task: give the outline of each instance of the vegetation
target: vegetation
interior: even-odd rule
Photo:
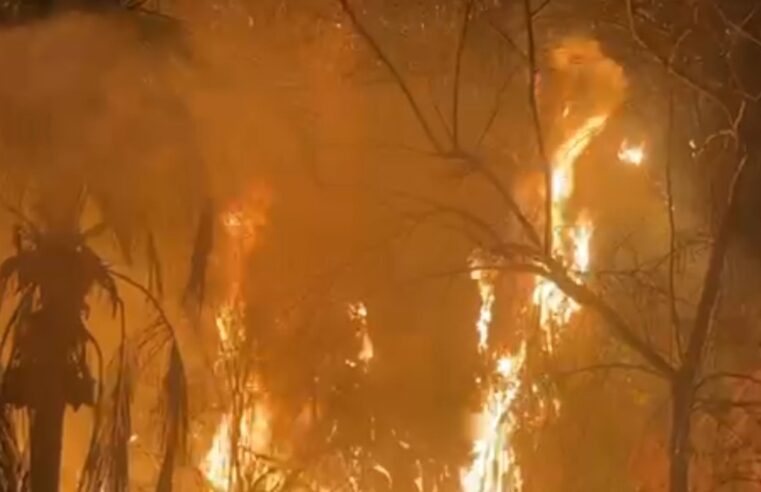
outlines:
[[[65,474],[66,408],[92,407],[92,430],[76,485],[81,492],[128,491],[146,483],[156,490],[298,490],[663,491],[754,490],[761,482],[758,463],[761,315],[756,307],[759,290],[757,195],[759,169],[761,10],[755,0],[723,5],[708,0],[542,1],[442,0],[419,6],[360,0],[328,0],[293,4],[236,0],[223,5],[198,3],[8,1],[0,4],[0,19],[11,24],[0,33],[0,69],[17,66],[0,85],[0,152],[13,248],[0,267],[0,296],[13,302],[0,346],[3,363],[0,430],[0,491],[56,492]],[[150,36],[146,18],[183,19],[160,37]],[[144,417],[159,396],[159,420]]]

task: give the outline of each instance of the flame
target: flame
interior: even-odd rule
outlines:
[[[525,342],[516,354],[503,354],[496,360],[494,372],[479,418],[480,423],[473,447],[473,459],[469,467],[461,471],[461,485],[464,492],[500,491],[506,490],[518,492],[522,487],[522,476],[512,444],[512,438],[517,428],[517,421],[514,404],[519,394],[522,382],[520,376],[525,360]],[[493,268],[489,268],[482,254],[474,252],[469,261],[472,270],[471,278],[477,282],[481,303],[476,327],[478,334],[478,351],[484,353],[488,348],[489,332],[493,317],[493,310],[495,299],[495,284],[498,272]]]
[[[551,194],[548,198],[552,225],[550,250],[554,259],[566,268],[573,281],[581,282],[589,270],[592,259],[591,243],[594,229],[590,214],[569,209],[569,202],[574,195],[575,165],[592,141],[605,127],[612,109],[621,102],[626,84],[622,68],[603,54],[597,42],[586,39],[568,39],[552,53],[551,63],[563,76],[558,79],[558,92],[563,105],[558,114],[565,126],[580,113],[591,114],[558,145],[551,157]],[[477,282],[481,303],[476,327],[478,335],[478,350],[493,366],[492,374],[488,378],[477,437],[473,449],[473,459],[469,467],[461,471],[461,484],[463,492],[521,492],[523,485],[523,477],[514,442],[519,426],[541,421],[548,416],[559,412],[560,400],[543,396],[539,386],[526,380],[527,339],[523,339],[517,350],[490,350],[489,339],[495,301],[495,284],[497,272],[485,259],[484,255],[477,253],[468,258],[472,271],[471,278]],[[552,282],[542,277],[535,277],[531,302],[537,306],[543,339],[538,348],[551,355],[559,335],[558,330],[567,325],[581,307]],[[637,164],[644,158],[644,151],[627,146],[626,158]],[[520,402],[535,401],[530,414],[520,414],[526,407]]]
[[[228,265],[229,288],[225,299],[218,308],[214,318],[214,323],[218,336],[219,346],[215,369],[228,377],[224,372],[229,365],[234,366],[238,358],[247,356],[241,352],[247,346],[244,320],[245,304],[241,289],[244,263],[256,242],[258,230],[266,223],[266,207],[270,197],[259,189],[245,202],[235,203],[221,215],[220,222],[227,235],[229,248]],[[263,452],[268,446],[271,438],[269,409],[258,395],[260,390],[256,375],[248,375],[249,380],[243,382],[243,388],[247,395],[223,415],[217,426],[210,446],[200,465],[201,471],[212,488],[220,492],[234,490],[238,485],[234,467],[247,471],[254,469],[257,464],[256,452]],[[240,408],[240,402],[253,402],[244,408]]]
[[[640,166],[644,162],[645,156],[644,144],[634,145],[629,144],[627,140],[624,140],[618,152],[618,158],[622,163],[636,166]]]
[[[518,427],[516,403],[522,392],[523,382],[521,378],[526,358],[526,344],[525,339],[516,353],[501,353],[497,358],[481,413],[481,424],[474,444],[472,464],[460,474],[463,492],[506,491],[519,492],[523,485],[522,475],[513,443],[513,439]],[[566,206],[573,193],[575,163],[593,139],[604,128],[608,115],[599,115],[590,118],[559,146],[553,157],[551,210],[553,222],[553,254],[566,264],[577,281],[589,269],[591,256],[590,247],[593,229],[591,221],[582,213],[574,222],[568,223]],[[567,324],[580,307],[574,300],[568,297],[553,283],[538,276],[531,300],[539,307],[541,325],[545,335],[547,352],[552,352],[555,335],[551,328]],[[472,270],[471,278],[477,282],[481,302],[477,324],[479,352],[484,353],[488,350],[489,332],[493,318],[497,270],[488,267],[483,254],[472,254],[469,263]],[[531,393],[538,390],[534,387],[530,387]],[[543,400],[540,407],[545,408]],[[557,407],[558,401],[552,402]]]
[[[522,476],[513,444],[513,438],[518,426],[515,404],[520,395],[522,386],[521,373],[525,362],[526,346],[524,341],[517,353],[503,355],[497,360],[493,383],[489,389],[481,414],[478,436],[474,443],[472,463],[468,469],[463,471],[461,478],[463,492],[506,491],[517,492],[522,490]]]
[[[207,481],[217,491],[232,491],[235,484],[235,478],[231,473],[233,462],[233,457],[230,451],[230,445],[234,438],[232,434],[233,428],[232,415],[228,413],[223,415],[201,468]],[[255,453],[265,451],[269,445],[270,433],[269,422],[270,418],[264,405],[256,405],[252,408],[246,409],[238,423],[237,450],[237,455],[238,464],[244,469],[249,470],[257,461]]]
[[[476,325],[478,336],[478,346],[479,352],[484,352],[488,347],[489,330],[492,320],[492,312],[495,299],[495,287],[494,283],[496,275],[496,270],[484,268],[487,266],[483,255],[479,253],[474,253],[470,258],[469,263],[471,270],[471,278],[477,281],[481,303],[479,318]]]
[[[367,321],[368,311],[366,306],[362,301],[357,303],[349,304],[348,313],[350,320],[356,322],[359,326],[360,349],[357,358],[362,364],[365,371],[367,370],[369,364],[374,357],[374,346],[369,333]]]
[[[608,115],[598,115],[589,118],[566,140],[558,147],[553,156],[553,168],[552,175],[553,187],[551,201],[553,226],[552,237],[554,255],[566,264],[574,279],[580,280],[581,276],[588,271],[590,264],[590,246],[593,228],[591,223],[583,217],[572,223],[568,223],[566,206],[573,193],[575,163],[589,145],[593,138],[601,132],[608,119]],[[552,282],[542,277],[537,277],[532,299],[534,304],[539,307],[539,321],[544,334],[546,349],[551,352],[557,335],[552,329],[567,324],[580,307],[574,300],[568,297]]]

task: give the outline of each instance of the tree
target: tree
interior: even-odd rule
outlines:
[[[2,382],[2,399],[5,405],[25,410],[30,420],[29,445],[30,449],[29,484],[32,492],[58,491],[64,414],[65,407],[93,406],[95,412],[93,438],[82,478],[81,490],[126,490],[128,477],[127,444],[130,438],[130,405],[138,355],[144,358],[143,363],[156,361],[157,355],[165,353],[167,358],[164,380],[165,410],[165,456],[160,475],[158,490],[171,490],[171,470],[182,452],[187,424],[185,375],[174,331],[157,301],[147,289],[128,277],[110,269],[87,243],[89,238],[103,231],[102,224],[83,232],[77,225],[86,195],[82,194],[68,214],[37,224],[17,212],[20,222],[14,231],[15,254],[2,262],[0,280],[3,290],[12,280],[17,303],[3,334],[2,343],[10,342],[10,357]],[[91,309],[86,299],[95,288],[105,292],[113,315],[119,319],[120,341],[115,358],[109,365],[110,374],[104,374],[103,353],[98,342],[84,323]],[[133,340],[128,337],[123,303],[118,291],[117,281],[136,288],[152,303],[157,315],[155,323]],[[96,358],[88,357],[88,346]]]
[[[160,222],[167,209],[156,206],[167,193],[162,185],[149,190],[145,182],[158,148],[169,141],[156,128],[173,129],[184,135],[189,120],[177,100],[166,96],[166,84],[157,84],[152,103],[138,80],[148,74],[158,75],[162,68],[148,59],[165,55],[164,45],[151,36],[151,49],[129,60],[143,26],[137,17],[115,17],[92,15],[59,16],[21,29],[3,29],[3,45],[23,46],[42,31],[49,33],[64,24],[83,36],[76,41],[67,33],[46,46],[42,51],[65,45],[82,55],[66,58],[80,65],[48,88],[68,95],[51,97],[46,106],[71,103],[83,111],[45,110],[26,101],[17,106],[15,116],[2,119],[3,147],[20,158],[2,159],[3,202],[14,221],[14,254],[3,263],[2,282],[14,287],[2,293],[14,302],[12,319],[4,331],[2,356],[4,368],[1,397],[3,404],[3,472],[8,484],[29,482],[32,491],[58,491],[64,408],[93,407],[93,429],[78,491],[126,490],[129,479],[128,443],[133,433],[132,399],[142,375],[152,368],[159,377],[160,418],[157,424],[158,470],[156,490],[172,491],[174,466],[186,457],[187,389],[185,366],[174,327],[163,309],[164,284],[158,246]],[[202,301],[205,269],[210,246],[208,213],[201,212],[185,299],[189,305]],[[29,56],[9,57],[3,59],[6,89],[28,70],[45,69],[45,64]],[[95,40],[110,47],[103,52],[123,70],[124,86],[113,79],[99,87],[109,71],[102,62],[81,53]],[[89,313],[99,313],[96,295],[106,295],[116,336],[100,335],[88,326]],[[175,190],[181,194],[200,189],[193,173],[201,167],[190,152],[177,159],[171,173],[191,178]],[[146,304],[133,309],[150,317],[145,327],[126,323],[131,306],[122,303],[123,290],[133,290]],[[211,204],[179,200],[177,209],[169,213],[173,221],[196,220],[197,209],[212,210]],[[114,93],[146,103],[133,106],[142,124],[133,127],[129,111],[120,111],[106,100]],[[32,416],[28,442],[32,461],[27,463],[15,444],[16,435],[24,435],[24,415]],[[144,284],[112,267],[112,260],[147,273]],[[72,147],[75,159],[63,158],[59,139],[73,137],[80,142]],[[41,138],[38,125],[51,125],[50,115],[67,115],[67,121],[52,122],[53,131]],[[8,129],[25,120],[30,140]],[[168,104],[151,117],[146,110],[158,100]],[[33,147],[51,150],[38,162],[29,150]],[[77,97],[100,101],[84,110]],[[101,127],[109,137],[82,138],[95,132]],[[3,89],[4,104],[19,100]],[[109,149],[107,158],[97,150],[107,139]],[[118,134],[131,141],[127,144],[112,141]],[[112,339],[118,340],[113,359],[109,344]],[[9,48],[2,51],[6,56],[17,50]],[[84,221],[96,223],[85,230]]]
[[[716,129],[695,145],[702,150],[720,138],[729,142],[725,156],[732,170],[724,170],[726,189],[721,192],[711,229],[707,255],[699,261],[704,267],[696,302],[678,307],[675,265],[679,254],[675,239],[686,227],[675,223],[670,157],[672,141],[665,155],[669,249],[664,265],[666,284],[664,301],[658,308],[671,312],[661,333],[674,333],[666,338],[675,350],[654,341],[637,328],[638,322],[619,307],[620,300],[597,291],[591,283],[580,282],[553,248],[554,227],[552,214],[553,176],[547,145],[547,128],[538,99],[541,66],[538,17],[561,3],[534,5],[527,0],[507,6],[522,15],[525,43],[516,42],[510,33],[492,24],[526,68],[527,103],[536,144],[531,155],[541,163],[545,201],[541,218],[528,215],[510,184],[503,181],[488,162],[463,147],[460,128],[461,65],[470,27],[476,17],[490,18],[489,7],[470,0],[462,3],[462,29],[453,50],[451,114],[443,140],[419,103],[405,77],[348,0],[338,1],[359,37],[390,74],[403,95],[435,156],[461,165],[463,172],[477,176],[503,200],[506,215],[515,222],[518,233],[507,234],[487,219],[458,206],[417,197],[433,216],[455,218],[480,249],[499,259],[489,267],[546,278],[583,307],[596,313],[607,327],[612,338],[644,362],[646,369],[667,384],[671,407],[670,430],[670,491],[680,492],[690,491],[690,472],[692,427],[699,390],[707,381],[722,375],[706,373],[705,353],[715,333],[720,295],[726,283],[725,266],[736,242],[754,169],[759,157],[753,135],[759,124],[757,98],[740,83],[736,67],[718,74],[729,74],[729,79],[714,79],[704,65],[742,49],[741,39],[755,43],[757,38],[746,28],[757,10],[749,5],[736,21],[712,2],[693,2],[677,6],[628,2],[627,9],[615,11],[633,35],[637,56],[651,56],[667,70],[672,87],[685,87],[720,116],[710,122]],[[642,21],[661,15],[674,25],[661,34],[655,49],[648,45],[640,32]],[[595,15],[602,16],[593,2],[586,6]],[[638,369],[637,365],[622,364],[621,369]],[[681,319],[689,320],[689,327],[683,327]],[[670,125],[676,125],[671,108]],[[665,98],[675,104],[673,95]]]

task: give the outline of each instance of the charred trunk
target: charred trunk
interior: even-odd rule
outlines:
[[[59,488],[62,444],[64,411],[66,402],[62,388],[49,388],[48,396],[40,402],[32,411],[30,435],[30,446],[31,450],[30,471],[31,492],[58,492]]]
[[[691,410],[693,405],[694,393],[691,383],[692,379],[689,374],[678,374],[672,383],[672,415],[670,445],[670,492],[689,492],[690,438]]]

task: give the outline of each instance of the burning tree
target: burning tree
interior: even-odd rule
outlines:
[[[730,12],[711,2],[691,2],[681,5],[629,1],[625,9],[599,10],[592,1],[583,7],[584,14],[622,23],[630,34],[629,57],[651,58],[667,70],[660,102],[666,101],[667,139],[662,157],[666,253],[656,259],[613,272],[619,282],[641,295],[659,290],[654,308],[659,329],[652,336],[642,325],[647,325],[595,267],[592,237],[598,233],[582,213],[570,213],[567,203],[573,192],[575,163],[602,131],[618,103],[609,101],[595,109],[595,93],[570,95],[589,105],[579,115],[570,100],[561,101],[559,110],[546,114],[547,70],[543,70],[543,27],[550,24],[554,8],[559,17],[572,15],[579,4],[516,2],[501,8],[470,0],[462,2],[460,26],[452,58],[450,118],[431,119],[408,80],[350,0],[338,0],[356,34],[396,83],[434,156],[458,166],[463,174],[478,177],[500,200],[510,229],[466,207],[415,194],[395,195],[422,208],[421,216],[448,219],[457,223],[480,251],[470,266],[482,296],[481,315],[477,325],[479,345],[496,374],[488,386],[484,410],[489,417],[487,435],[476,443],[476,460],[465,481],[469,490],[522,490],[522,481],[512,442],[514,431],[544,407],[548,397],[537,395],[532,378],[551,354],[560,334],[580,309],[594,313],[618,345],[640,360],[608,360],[577,372],[621,370],[649,373],[664,383],[671,408],[668,451],[670,491],[690,491],[690,464],[699,459],[693,428],[699,413],[715,406],[701,393],[711,381],[736,379],[752,385],[756,380],[749,374],[713,370],[705,355],[721,327],[720,300],[729,287],[725,268],[742,227],[743,212],[759,156],[753,133],[758,130],[758,99],[742,79],[745,72],[732,59],[759,44],[753,30],[758,10],[750,3]],[[466,149],[461,121],[464,53],[476,22],[495,30],[525,69],[528,123],[535,144],[522,159],[537,159],[543,184],[528,201],[518,185],[504,178],[497,164],[484,159],[482,152]],[[535,321],[543,336],[526,335],[527,347],[516,343],[507,353],[487,350],[496,278],[502,274],[534,277],[533,301],[539,314]],[[700,161],[709,152],[726,166],[716,174],[725,176],[708,220],[697,227],[675,211],[674,161],[689,153],[677,139],[687,137],[694,161]],[[583,78],[586,52],[560,42],[557,55]],[[519,42],[497,20],[503,11],[521,13],[523,42]],[[642,166],[644,150],[625,141],[617,151],[621,163]],[[692,99],[702,116],[696,138],[680,116]],[[701,270],[700,278],[678,275],[685,250],[706,252],[691,253],[690,274]],[[731,397],[720,400],[727,409],[754,406]],[[558,139],[560,122],[577,121],[568,133]],[[489,131],[501,107],[497,104],[489,116],[484,134]],[[681,290],[694,289],[696,298],[685,300],[679,296]],[[516,402],[516,398],[540,400],[533,404]],[[644,24],[661,26],[646,34]],[[536,214],[536,195],[544,201]],[[696,484],[703,479],[692,473]]]

